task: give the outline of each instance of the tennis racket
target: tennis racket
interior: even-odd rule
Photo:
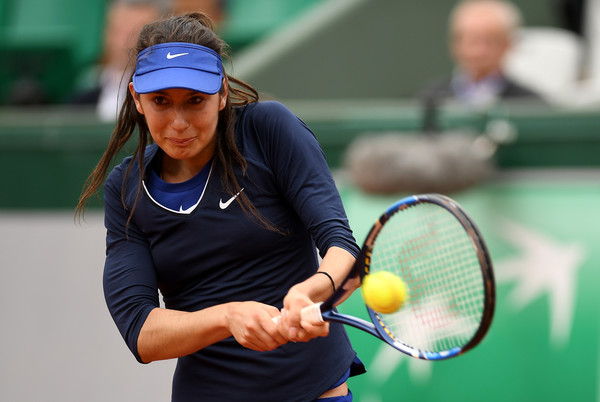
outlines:
[[[440,360],[460,355],[473,348],[483,339],[491,324],[495,305],[495,285],[491,260],[481,234],[467,213],[453,199],[437,194],[425,194],[405,198],[390,206],[374,225],[368,234],[358,259],[344,282],[328,300],[306,307],[302,312],[302,319],[312,323],[327,321],[345,324],[370,333],[400,351],[415,358],[431,360]],[[365,277],[379,271],[388,271],[400,277],[407,285],[409,296],[401,308],[396,312],[389,314],[378,313],[367,306],[371,322],[335,311],[334,306],[346,292],[343,285],[351,278],[360,277],[362,281]]]

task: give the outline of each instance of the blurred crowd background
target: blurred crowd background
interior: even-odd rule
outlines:
[[[234,71],[271,96],[287,99],[376,98],[413,99],[430,79],[448,72],[453,62],[448,47],[449,17],[455,2],[451,0],[431,2],[412,2],[377,0],[364,1],[290,0],[284,1],[262,0],[91,0],[84,2],[72,0],[1,0],[0,5],[0,52],[2,59],[0,74],[0,103],[6,106],[26,106],[100,103],[99,114],[103,119],[115,118],[107,106],[108,96],[98,90],[106,87],[116,87],[130,64],[127,51],[143,24],[164,14],[198,10],[206,12],[213,17],[219,31],[232,48]],[[515,44],[505,62],[508,74],[517,81],[541,93],[546,100],[570,107],[585,107],[600,101],[600,28],[596,27],[600,9],[596,0],[524,0],[514,2],[522,17],[515,33]]]
[[[488,177],[490,165],[502,167],[547,166],[596,166],[598,145],[592,129],[600,104],[600,0],[468,1],[461,5],[455,0],[416,2],[383,0],[97,0],[1,0],[0,5],[0,134],[5,164],[19,145],[28,147],[33,140],[22,143],[21,129],[33,135],[51,131],[56,141],[74,135],[84,149],[96,156],[100,151],[98,144],[106,141],[123,99],[134,62],[128,54],[142,25],[162,16],[200,10],[212,16],[217,30],[231,48],[227,71],[257,88],[264,99],[279,99],[307,122],[319,138],[332,168],[344,167],[357,185],[368,192],[431,191],[450,192],[476,184]],[[387,134],[446,134],[423,145],[424,139],[404,135],[381,138]],[[55,174],[72,177],[77,168]],[[421,161],[442,161],[425,166]],[[74,184],[83,177],[75,173]],[[44,145],[44,152],[57,151]]]

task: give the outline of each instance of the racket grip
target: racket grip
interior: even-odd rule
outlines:
[[[320,305],[321,307],[322,302],[305,307],[301,311],[301,319],[308,322],[312,324],[318,324],[324,322],[321,312]]]

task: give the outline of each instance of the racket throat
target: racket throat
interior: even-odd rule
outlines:
[[[327,311],[322,313],[323,317],[326,321],[339,323],[351,326],[361,330],[365,331],[378,338],[381,338],[376,329],[373,323],[359,318],[350,316],[333,311]]]

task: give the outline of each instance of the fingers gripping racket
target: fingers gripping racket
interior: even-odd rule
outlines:
[[[314,323],[325,321],[343,323],[367,332],[381,339],[400,351],[417,358],[431,360],[445,359],[459,355],[475,347],[484,337],[491,324],[495,305],[495,287],[491,261],[483,239],[472,220],[457,203],[445,196],[434,194],[424,194],[405,198],[392,205],[375,223],[367,236],[358,259],[342,285],[328,300],[305,308],[302,312],[302,319]],[[388,314],[379,313],[366,306],[372,322],[336,312],[333,307],[346,291],[343,286],[350,278],[361,277],[361,282],[368,276],[380,271],[387,271],[401,278],[407,286],[409,297],[398,311]]]

